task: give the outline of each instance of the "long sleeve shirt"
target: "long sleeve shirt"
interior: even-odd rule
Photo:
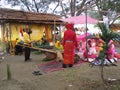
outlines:
[[[29,35],[25,32],[23,33],[24,43],[26,44],[30,43]]]
[[[73,41],[75,46],[78,47],[78,41],[77,43],[76,33],[70,29],[68,29],[68,30],[64,32],[64,35],[62,43],[64,47],[65,41],[69,40],[72,41]]]

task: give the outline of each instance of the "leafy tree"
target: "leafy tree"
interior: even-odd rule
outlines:
[[[113,23],[120,15],[118,14],[120,11],[120,1],[118,0],[91,0],[93,1],[89,0],[5,0],[5,1],[13,7],[16,6],[20,6],[22,10],[33,12],[47,13],[51,13],[63,16],[63,17],[78,16],[86,11],[86,8],[91,14],[92,16],[100,19],[103,20],[103,16],[104,16],[108,17],[109,21],[109,23]],[[95,14],[93,16],[92,13],[93,13],[97,13],[99,14]],[[2,0],[0,0],[2,1],[4,0]]]
[[[98,58],[97,56],[96,60],[101,60],[101,77],[104,83],[105,80],[104,77],[104,72],[103,71],[105,59],[106,59],[110,60],[106,57],[108,57],[107,50],[109,49],[110,45],[111,44],[107,44],[111,41],[109,40],[120,40],[120,35],[119,34],[114,32],[107,27],[106,26],[105,24],[99,24],[99,27],[102,33],[101,35],[100,33],[100,38],[102,39],[104,43],[103,42],[103,47],[101,48],[103,48],[99,53]]]
[[[87,6],[87,7],[91,7],[93,4],[91,0],[4,0],[13,7],[16,6],[20,6],[22,10],[33,12],[47,13],[49,13],[47,12],[56,14],[66,17],[73,16],[77,16],[81,14],[85,9],[86,11],[86,4]]]
[[[97,6],[97,12],[99,12],[100,17],[101,15],[101,20],[103,20],[103,16],[107,17],[109,21],[107,22],[110,24],[112,24],[116,19],[120,17],[119,12],[120,14],[120,1],[118,0],[95,0],[95,3],[94,1],[96,8]]]
[[[13,7],[16,6],[20,6],[22,10],[33,12],[46,12],[47,7],[48,9],[48,3],[49,5],[50,1],[55,1],[53,0],[7,0],[5,1]]]

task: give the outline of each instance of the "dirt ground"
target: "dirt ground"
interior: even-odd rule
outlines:
[[[39,75],[37,76],[33,74],[31,74],[35,71],[41,70],[37,67],[38,64],[43,63],[42,60],[42,59],[46,57],[42,54],[43,55],[35,55],[33,51],[31,55],[32,59],[33,60],[26,62],[24,62],[24,56],[22,55],[16,55],[18,56],[10,55],[6,55],[4,60],[0,63],[0,90],[120,90],[120,84],[119,82],[111,84],[108,83],[108,85],[103,85],[101,81],[100,67],[98,66],[90,67],[89,63],[87,63],[87,62],[78,66],[71,68],[63,69],[58,71],[47,73],[43,73],[43,75]],[[118,60],[117,65],[118,66],[109,66],[104,68],[104,75],[105,79],[120,79],[120,63]],[[9,64],[12,78],[11,80],[7,80],[7,64]]]

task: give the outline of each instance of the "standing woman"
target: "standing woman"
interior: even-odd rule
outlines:
[[[78,48],[77,38],[76,37],[76,33],[72,30],[74,30],[73,27],[74,29],[74,24],[69,23],[67,24],[66,25],[67,30],[64,32],[63,41],[62,42],[64,49],[64,55],[63,68],[66,68],[68,65],[68,67],[72,67],[74,63],[75,49],[75,47]]]

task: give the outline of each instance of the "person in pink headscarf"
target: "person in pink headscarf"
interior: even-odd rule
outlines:
[[[112,62],[117,62],[117,61],[114,57],[115,53],[115,49],[114,45],[113,40],[110,40],[108,44],[109,45],[109,49],[107,51],[107,60],[112,64],[110,65],[116,66],[118,66]]]
[[[74,51],[75,47],[78,48],[78,44],[76,36],[76,33],[72,30],[74,30],[73,27],[74,29],[74,24],[69,23],[67,24],[66,25],[67,30],[64,32],[64,34],[62,42],[63,47],[64,51],[64,57],[63,64],[63,68],[66,68],[67,66],[72,67],[74,63],[74,59],[75,53]]]
[[[108,54],[107,58],[110,59],[114,58],[115,50],[114,43],[113,45],[113,40],[110,40],[108,44],[109,45],[109,49],[107,51],[107,56]]]

